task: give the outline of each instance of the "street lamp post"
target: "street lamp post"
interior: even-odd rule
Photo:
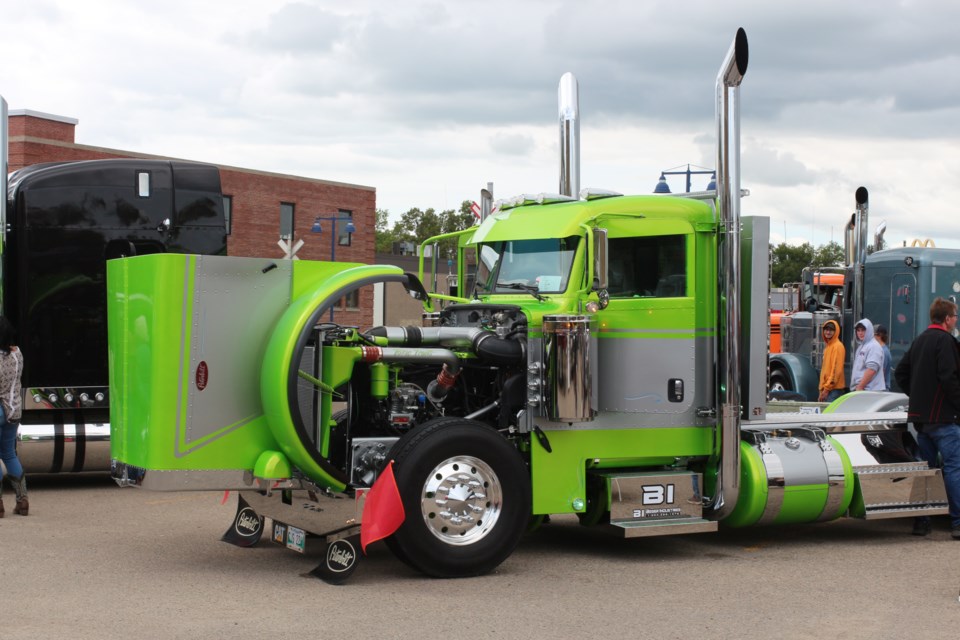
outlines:
[[[707,169],[701,167],[702,170],[697,170],[691,169],[691,165],[687,164],[685,170],[675,170],[681,167],[676,167],[670,170],[662,171],[661,175],[655,188],[653,193],[671,193],[669,186],[666,181],[666,175],[686,175],[686,192],[690,194],[691,188],[691,176],[701,174],[711,174],[711,182],[708,186],[707,190],[715,189],[716,185],[715,183],[716,179],[715,170]]]
[[[311,232],[319,234],[323,232],[321,221],[331,221],[331,252],[330,261],[335,263],[335,250],[338,238],[337,233],[337,221],[346,221],[345,231],[349,234],[353,234],[357,228],[350,217],[337,215],[338,216],[316,216],[311,228]],[[335,305],[331,303],[330,312],[330,321],[334,321],[334,309]]]

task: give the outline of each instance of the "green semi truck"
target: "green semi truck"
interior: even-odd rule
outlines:
[[[316,574],[335,583],[349,576],[367,545],[382,538],[402,561],[430,576],[457,577],[489,573],[512,553],[524,532],[550,514],[575,514],[584,526],[603,526],[628,537],[716,531],[718,527],[824,521],[846,516],[878,519],[947,512],[941,472],[913,460],[879,465],[861,443],[865,434],[905,431],[902,394],[852,393],[815,414],[767,413],[768,219],[740,217],[738,89],[747,67],[747,35],[739,30],[717,75],[718,190],[690,197],[622,195],[578,187],[578,110],[572,77],[561,82],[561,193],[503,200],[479,225],[456,234],[458,283],[474,283],[453,294],[426,291],[418,277],[391,266],[208,256],[150,255],[110,261],[108,295],[113,473],[119,484],[159,490],[239,490],[237,514],[224,538],[239,545],[255,544],[263,535],[300,552],[319,544],[324,554]],[[380,283],[399,282],[425,306],[424,326],[354,328],[327,321],[327,309],[351,290]]]

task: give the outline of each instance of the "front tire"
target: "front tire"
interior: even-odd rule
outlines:
[[[407,434],[396,443],[390,455],[394,460],[394,472],[406,515],[404,523],[388,540],[388,544],[398,557],[412,567],[430,576],[447,578],[480,575],[493,570],[513,552],[525,529],[530,513],[531,496],[529,475],[523,460],[516,448],[496,431],[481,423],[460,418],[444,417],[427,422]]]

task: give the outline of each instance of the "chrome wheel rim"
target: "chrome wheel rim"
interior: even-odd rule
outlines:
[[[491,467],[481,460],[468,456],[457,456],[443,461],[433,469],[425,481],[421,498],[421,511],[427,529],[435,536],[447,544],[456,545],[467,545],[476,543],[492,531],[502,511],[502,486],[496,474]]]

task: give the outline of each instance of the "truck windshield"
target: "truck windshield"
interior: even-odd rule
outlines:
[[[480,247],[477,280],[477,293],[509,293],[522,294],[533,291],[541,293],[561,293],[566,289],[573,261],[580,238],[573,236],[568,238],[507,241],[485,244]]]

